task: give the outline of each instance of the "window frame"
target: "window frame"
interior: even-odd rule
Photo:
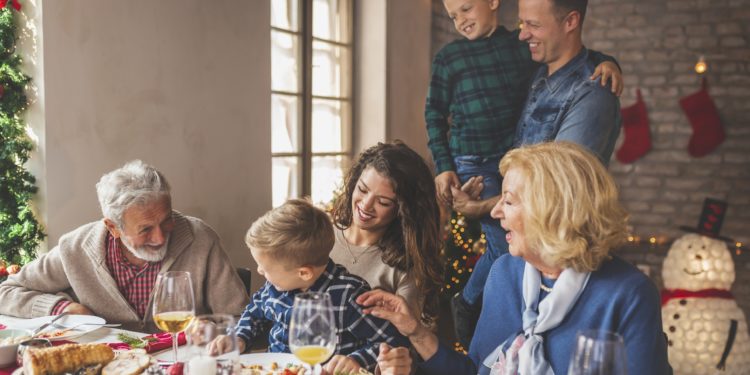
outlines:
[[[354,60],[354,30],[353,26],[355,0],[338,0],[348,2],[348,9],[349,13],[346,28],[348,34],[345,39],[349,42],[341,42],[313,36],[313,0],[297,0],[300,22],[298,31],[290,30],[271,25],[271,31],[300,37],[301,43],[299,61],[301,66],[299,79],[300,87],[300,93],[271,89],[271,95],[277,95],[289,97],[296,97],[301,102],[298,108],[299,130],[298,138],[299,146],[297,152],[271,152],[272,163],[275,158],[296,158],[299,163],[297,170],[297,190],[302,197],[312,196],[313,158],[318,157],[341,156],[344,160],[344,174],[353,157],[354,127],[354,102],[353,98]],[[340,82],[344,82],[340,96],[313,95],[313,46],[315,42],[348,49],[348,56],[344,62],[348,71],[341,73]],[[313,100],[325,100],[342,103],[342,124],[343,146],[342,151],[330,152],[313,152]]]

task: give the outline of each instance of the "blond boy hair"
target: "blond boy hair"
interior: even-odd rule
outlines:
[[[269,211],[252,224],[245,237],[245,241],[248,246],[292,267],[305,266],[323,266],[327,264],[334,242],[333,226],[330,217],[322,210],[316,207],[306,199],[291,199],[280,206]]]

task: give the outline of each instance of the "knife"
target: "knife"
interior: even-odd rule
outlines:
[[[38,328],[33,331],[32,332],[32,337],[33,337],[40,333],[43,329],[47,328],[47,327],[68,314],[67,312],[63,312],[55,317],[50,321],[42,325]]]

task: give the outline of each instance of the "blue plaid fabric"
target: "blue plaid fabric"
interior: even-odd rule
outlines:
[[[393,325],[386,321],[363,313],[362,307],[354,301],[361,294],[370,290],[369,284],[361,278],[351,274],[342,266],[335,264],[330,258],[325,270],[308,291],[315,292],[326,292],[330,294],[336,320],[338,341],[334,354],[346,355],[356,360],[361,366],[373,371],[375,367],[379,350],[379,343],[385,342],[392,346],[408,346],[408,340],[400,334]],[[237,334],[249,347],[253,340],[265,331],[270,325],[269,340],[269,352],[291,352],[289,345],[289,326],[294,298],[300,290],[279,292],[272,284],[266,282],[262,288],[254,294],[252,300],[243,313],[238,324]]]

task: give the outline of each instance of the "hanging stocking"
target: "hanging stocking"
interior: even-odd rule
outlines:
[[[633,105],[621,109],[622,122],[625,138],[623,143],[616,154],[617,159],[622,163],[631,163],[643,156],[651,149],[651,142],[648,115],[645,103],[642,98],[640,88],[637,91],[637,101]]]
[[[702,81],[702,86],[700,90],[694,93],[680,99],[679,103],[688,118],[693,129],[693,132],[689,142],[688,149],[689,154],[694,157],[701,157],[706,155],[715,149],[723,142],[725,135],[717,109],[707,90],[707,84],[705,76]]]

